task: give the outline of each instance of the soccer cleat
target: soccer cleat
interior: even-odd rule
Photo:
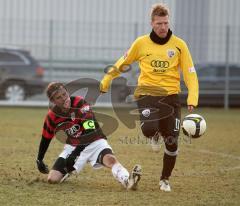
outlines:
[[[138,183],[140,180],[141,179],[142,171],[141,165],[135,165],[129,177],[126,188],[129,190],[129,189],[134,190],[138,189],[137,188]]]
[[[162,181],[161,179],[159,183],[160,189],[161,190],[166,192],[170,192],[171,190],[171,188],[168,180],[164,179],[162,179]]]
[[[160,145],[161,147],[160,142],[160,137],[152,137],[151,142],[151,146],[153,151],[155,152],[159,152],[160,150]]]

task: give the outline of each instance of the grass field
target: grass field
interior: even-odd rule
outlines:
[[[150,145],[145,142],[138,128],[130,130],[121,124],[116,132],[109,137],[109,141],[114,150],[116,155],[121,162],[130,170],[135,163],[141,164],[143,169],[143,175],[137,191],[125,191],[120,184],[115,181],[111,175],[111,171],[107,169],[93,170],[89,165],[77,176],[73,176],[64,183],[60,185],[50,185],[46,183],[46,176],[38,172],[35,163],[41,132],[42,123],[47,109],[0,108],[1,119],[0,132],[0,206],[17,205],[65,205],[63,206],[71,205],[75,206],[80,205],[162,205],[166,206],[173,205],[187,206],[198,205],[240,205],[240,136],[239,132],[240,122],[240,110],[236,109],[227,111],[220,109],[200,109],[195,112],[201,114],[207,119],[207,132],[203,137],[191,141],[191,143],[181,135],[180,142],[180,152],[178,157],[176,166],[171,179],[172,193],[163,193],[158,188],[159,175],[162,167],[162,163],[163,147],[160,153],[153,153],[150,148]],[[50,167],[62,149],[63,145],[55,139],[51,144],[49,149],[45,157],[45,161]],[[97,110],[101,112],[114,116],[111,110]],[[140,135],[140,142],[134,140]]]

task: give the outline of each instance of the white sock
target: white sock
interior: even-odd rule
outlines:
[[[112,169],[112,173],[115,179],[116,179],[125,186],[126,186],[126,183],[129,177],[129,173],[126,168],[125,168],[119,163],[117,163],[113,165]]]

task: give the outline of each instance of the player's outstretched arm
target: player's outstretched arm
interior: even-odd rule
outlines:
[[[42,173],[44,174],[48,174],[49,172],[48,166],[43,162],[43,159],[46,152],[51,141],[51,139],[47,139],[43,137],[42,137],[39,147],[39,149],[37,159],[36,161],[38,170]]]
[[[44,160],[37,160],[39,159],[36,160],[37,166],[39,171],[44,174],[48,174],[49,172],[48,166],[42,161]]]

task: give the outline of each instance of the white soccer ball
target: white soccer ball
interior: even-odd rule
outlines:
[[[205,132],[207,127],[206,126],[206,122],[204,118],[200,115],[196,114],[189,114],[191,115],[187,115],[183,120],[182,125],[182,129],[184,134],[193,138],[198,138],[202,136]]]

